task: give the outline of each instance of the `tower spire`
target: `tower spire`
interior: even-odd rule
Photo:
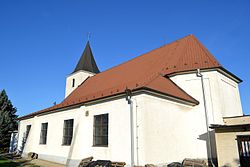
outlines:
[[[73,72],[74,73],[78,71],[82,70],[94,73],[96,74],[100,72],[97,66],[93,55],[92,52],[89,41],[89,38],[88,41],[83,52],[79,61],[78,62],[78,63]]]

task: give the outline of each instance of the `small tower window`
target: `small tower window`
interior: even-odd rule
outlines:
[[[75,87],[75,79],[73,79],[72,82],[72,87]]]

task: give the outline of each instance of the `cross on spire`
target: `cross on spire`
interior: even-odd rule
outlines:
[[[88,32],[88,41],[90,41],[91,33],[92,32]]]

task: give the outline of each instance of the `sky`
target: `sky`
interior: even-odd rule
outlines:
[[[79,0],[71,1],[55,0],[51,1],[43,0],[0,0],[0,90],[5,89],[10,99],[17,110],[17,114],[21,116],[33,112],[52,106],[54,102],[59,103],[64,99],[66,78],[74,69],[88,40],[88,32],[91,32],[90,41],[91,47],[99,69],[103,71],[142,54],[190,34],[194,34],[225,68],[243,80],[239,86],[244,114],[250,114],[250,72],[249,68],[250,58],[250,0],[237,1],[233,0],[177,0],[173,1],[169,0],[108,1],[101,1],[93,0],[89,1]]]

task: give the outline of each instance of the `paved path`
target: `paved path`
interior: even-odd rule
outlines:
[[[41,167],[66,167],[66,165],[56,163],[52,162],[39,159],[34,159],[30,162],[33,163]]]

